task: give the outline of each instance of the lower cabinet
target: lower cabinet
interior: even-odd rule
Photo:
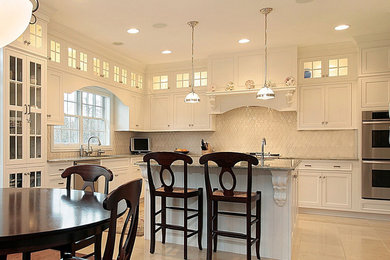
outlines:
[[[73,166],[73,162],[52,162],[47,164],[47,179],[46,184],[45,186],[49,188],[61,188],[65,189],[66,187],[66,179],[62,178],[61,175],[64,170],[69,167]]]
[[[39,166],[13,167],[5,167],[5,178],[4,187],[13,188],[38,188],[43,186],[43,177],[45,173],[45,165]]]
[[[351,198],[352,194],[351,185],[352,187],[352,172],[346,171],[334,171],[312,170],[300,170],[298,178],[298,203],[299,207],[336,209],[350,209],[352,206]]]

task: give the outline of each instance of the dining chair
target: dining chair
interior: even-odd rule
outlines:
[[[129,260],[133,250],[136,237],[139,214],[139,202],[142,186],[142,179],[137,179],[120,186],[109,194],[103,202],[103,207],[111,212],[107,240],[103,257],[103,260],[110,260],[114,259],[121,260]],[[115,245],[118,214],[118,204],[123,200],[125,200],[127,206],[128,212],[124,222],[119,241],[119,249],[117,257],[113,258]],[[76,257],[66,253],[63,260],[87,260],[85,258]]]
[[[204,165],[205,180],[207,199],[207,260],[212,260],[212,241],[214,238],[214,252],[217,252],[217,242],[218,236],[228,237],[242,239],[246,240],[246,250],[247,260],[251,259],[251,246],[256,243],[256,254],[258,259],[260,259],[261,220],[261,191],[252,192],[252,165],[256,165],[259,163],[257,158],[247,154],[231,152],[218,152],[204,155],[199,159],[200,164]],[[245,217],[246,221],[245,229],[246,233],[241,233],[222,230],[218,229],[218,215],[225,215],[239,217]],[[244,161],[246,173],[246,191],[236,191],[237,179],[233,169],[236,164]],[[228,211],[218,211],[219,202],[230,203],[238,203],[245,204],[246,208],[245,213]],[[213,187],[210,178],[209,162],[216,163],[218,167],[215,171],[221,169],[218,176],[220,189]],[[231,177],[231,188],[227,188],[227,181],[224,181],[224,176],[228,172]],[[253,223],[256,224],[256,231],[255,238],[252,238],[251,232]],[[255,208],[256,212],[253,216],[251,210],[252,201],[256,203]],[[234,224],[229,222],[232,227]]]
[[[67,179],[66,184],[66,188],[69,192],[71,188],[72,179],[72,175],[75,179],[75,175],[79,175],[83,179],[84,183],[82,189],[82,190],[86,191],[95,192],[94,185],[101,176],[104,176],[105,183],[104,184],[104,194],[108,194],[109,186],[109,182],[113,180],[113,173],[108,169],[102,166],[96,165],[78,165],[67,168],[60,176]],[[75,255],[75,252],[92,244],[96,245],[93,252],[85,257],[89,257],[95,254],[95,259],[101,259],[101,238],[102,234],[100,233],[82,240],[63,247],[55,248],[61,251],[61,256],[64,256],[65,251],[67,251],[73,255]]]
[[[165,244],[166,236],[166,229],[178,230],[184,232],[184,259],[187,259],[187,241],[189,237],[197,234],[198,238],[198,246],[201,251],[202,249],[203,207],[203,188],[188,188],[188,180],[187,165],[193,162],[192,158],[183,154],[175,152],[153,152],[145,155],[143,159],[147,164],[147,170],[150,193],[151,226],[150,253],[153,254],[155,250],[155,236],[158,231],[162,230],[162,243]],[[184,220],[184,224],[179,226],[180,225],[167,224],[166,215],[167,209],[183,211]],[[178,161],[183,162],[177,167],[182,167],[183,171],[183,183],[183,187],[179,187],[175,186],[175,175],[171,167],[172,164]],[[167,198],[175,198],[184,200],[184,207],[177,207],[167,206]],[[160,167],[159,178],[153,178],[151,163],[152,160],[156,161]],[[198,226],[197,230],[188,229],[188,220],[194,218],[197,216]],[[198,209],[188,208],[188,198],[197,198],[198,202]],[[156,212],[156,197],[161,197],[161,210]],[[164,177],[164,171],[168,172],[171,180],[169,185],[165,182],[168,180]],[[161,214],[161,222],[156,224],[156,216]],[[155,188],[155,179],[159,179],[160,187]],[[189,215],[189,212],[195,212],[193,213]],[[180,173],[176,172],[177,176]]]

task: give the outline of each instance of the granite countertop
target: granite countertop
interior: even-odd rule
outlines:
[[[100,160],[108,159],[123,158],[128,158],[141,157],[144,155],[140,155],[134,154],[136,155],[128,154],[124,154],[120,155],[112,155],[94,156],[76,157],[66,158],[50,159],[46,161],[49,162],[60,162],[79,161]]]
[[[253,166],[253,169],[276,170],[288,170],[290,171],[295,169],[298,165],[300,161],[299,160],[291,159],[283,159],[285,158],[281,159],[266,160],[264,166],[260,166],[260,162],[258,166]],[[199,163],[199,157],[192,156],[193,162],[190,166],[189,164],[188,167],[202,167],[204,166]],[[247,168],[247,163],[243,161],[242,165],[241,163],[236,165],[235,168]],[[146,166],[146,162],[141,161],[134,163],[137,165],[142,166]],[[217,165],[211,162],[210,164],[209,162],[209,167],[218,167]],[[183,165],[182,163],[178,161],[179,162],[172,164],[178,166]],[[157,162],[152,162],[151,166],[158,166]]]

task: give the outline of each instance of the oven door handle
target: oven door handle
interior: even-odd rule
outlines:
[[[390,121],[386,120],[387,121],[363,121],[362,123],[363,125],[378,124],[390,124]]]
[[[390,160],[382,161],[370,161],[364,160],[361,162],[368,164],[390,164]]]

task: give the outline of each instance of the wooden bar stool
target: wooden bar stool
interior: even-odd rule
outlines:
[[[187,239],[196,234],[198,235],[198,246],[201,251],[202,249],[202,236],[203,200],[203,188],[194,189],[188,188],[188,180],[187,165],[193,162],[192,158],[183,154],[171,152],[155,152],[153,153],[149,153],[142,158],[147,164],[148,178],[150,191],[151,211],[151,230],[150,253],[154,254],[155,248],[155,235],[158,231],[162,230],[162,243],[165,244],[166,234],[166,229],[180,230],[184,232],[184,259],[187,259]],[[175,179],[175,175],[170,166],[176,161],[183,161],[184,165],[184,187],[174,187]],[[171,224],[167,224],[166,217],[166,209],[179,210],[184,211],[184,225],[180,226]],[[156,189],[154,183],[151,168],[151,160],[154,160],[161,166],[160,171],[159,178],[162,185]],[[166,205],[166,197],[175,198],[182,198],[184,201],[184,207],[172,207]],[[187,224],[188,220],[193,218],[198,217],[198,230],[189,230]],[[192,197],[197,197],[198,201],[198,210],[188,208],[188,199]],[[164,171],[168,171],[171,177],[171,182],[168,186],[164,180],[164,179]],[[156,196],[161,197],[161,210],[156,212],[156,206],[155,204]],[[161,223],[156,223],[155,217],[159,214],[161,214]],[[187,212],[196,212],[190,216]]]
[[[252,165],[258,165],[258,159],[252,156],[243,153],[223,152],[217,152],[204,155],[199,159],[200,163],[204,165],[205,179],[207,199],[207,260],[212,260],[212,239],[214,239],[214,253],[217,249],[217,240],[218,236],[222,236],[242,239],[246,240],[247,259],[251,260],[251,247],[256,242],[256,250],[257,258],[260,259],[261,218],[261,191],[252,192]],[[218,229],[218,214],[234,216],[242,216],[246,217],[246,234],[240,233],[224,231]],[[243,192],[235,191],[237,182],[236,177],[233,171],[233,167],[238,163],[243,161],[248,163],[247,172],[247,190]],[[218,211],[218,202],[243,203],[246,205],[246,213]],[[221,169],[219,176],[219,184],[222,189],[212,188],[209,173],[209,161],[216,163]],[[232,187],[229,189],[226,188],[223,181],[223,175],[228,172],[232,178]],[[256,236],[252,239],[251,232],[251,226],[256,223]],[[251,209],[251,203],[256,202],[256,214],[252,216]]]

